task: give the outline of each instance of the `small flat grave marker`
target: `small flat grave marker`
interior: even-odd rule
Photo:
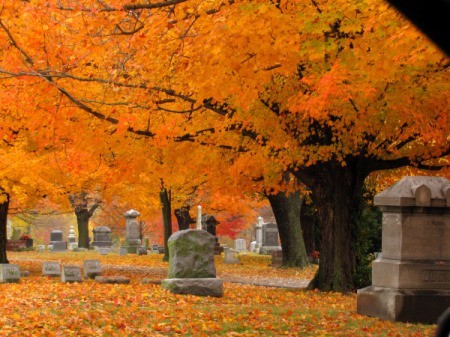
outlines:
[[[82,282],[81,269],[80,267],[76,266],[64,266],[62,267],[62,271],[61,278],[62,282]]]
[[[147,255],[147,248],[143,247],[138,247],[137,252],[138,255]]]
[[[44,262],[42,266],[42,275],[45,276],[59,277],[61,274],[60,262],[50,261],[48,262]]]
[[[83,264],[84,276],[88,278],[94,279],[96,276],[100,276],[102,272],[102,269],[101,264],[99,260],[85,260]]]
[[[12,264],[0,264],[0,283],[16,283],[20,281],[20,269],[18,265]]]
[[[122,276],[96,276],[95,279],[95,281],[100,283],[115,284],[128,284],[130,283],[130,279],[126,277]]]

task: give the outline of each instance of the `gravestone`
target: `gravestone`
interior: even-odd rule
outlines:
[[[0,264],[0,283],[16,283],[20,281],[20,277],[21,275],[19,266],[14,264]]]
[[[96,276],[95,279],[96,282],[108,284],[128,284],[130,283],[130,279],[128,277],[120,276]]]
[[[63,240],[63,234],[61,230],[52,230],[50,234],[50,245],[53,245],[54,242],[62,242]]]
[[[437,319],[450,305],[450,180],[438,177],[406,177],[374,197],[374,203],[383,211],[382,224],[382,257],[372,262],[372,286],[357,290],[357,313],[393,321],[432,323],[436,323]]]
[[[223,247],[221,247],[219,241],[218,243],[218,238],[216,235],[216,228],[219,223],[220,225],[220,223],[214,216],[206,214],[205,214],[201,216],[201,219],[202,229],[207,231],[209,233],[214,236],[215,240],[214,253],[216,255],[220,255],[223,251]]]
[[[123,214],[126,220],[126,242],[128,253],[132,253],[137,254],[137,248],[141,245],[140,232],[140,227],[138,221],[135,220],[141,214],[137,211],[132,209]]]
[[[282,266],[283,257],[283,253],[282,250],[275,250],[271,252],[272,262],[271,266],[275,267],[279,267]]]
[[[246,240],[244,239],[237,239],[234,241],[235,245],[235,250],[238,251],[246,252],[247,250],[246,244]]]
[[[94,239],[91,245],[91,246],[100,247],[112,247],[111,230],[109,227],[105,226],[98,226],[93,229],[93,235]]]
[[[262,247],[263,241],[263,233],[262,233],[264,221],[262,217],[258,217],[258,221],[255,227],[255,232],[256,242],[254,250],[252,250],[252,252],[259,253],[260,248]]]
[[[223,296],[223,280],[216,278],[216,269],[214,263],[214,251],[215,241],[214,236],[203,230],[189,229],[176,232],[168,239],[169,255],[169,265],[168,278],[162,281],[162,287],[174,293],[181,294],[189,294],[201,296],[214,296],[218,297]]]
[[[101,276],[102,272],[102,269],[101,264],[99,260],[84,260],[83,265],[84,277],[88,278],[93,279],[97,276]]]
[[[43,262],[42,267],[42,276],[59,277],[61,274],[61,270],[60,263],[55,261],[49,261],[47,262]]]
[[[238,256],[238,252],[239,251],[228,248],[224,250],[224,256],[223,263],[226,264],[240,264],[240,261]]]
[[[82,282],[81,268],[77,266],[63,266],[62,269],[61,277],[61,281],[66,283],[77,282]]]
[[[54,252],[63,252],[67,251],[67,242],[59,241],[55,241],[54,243],[53,241],[52,250]]]
[[[69,232],[67,240],[69,244],[71,243],[75,243],[76,241],[75,231],[73,226],[70,226]]]
[[[157,244],[152,244],[151,249],[151,253],[159,254],[159,245]]]
[[[108,255],[110,251],[110,248],[108,247],[98,247],[98,249],[97,249],[100,254],[103,255]]]
[[[272,251],[274,251],[281,250],[281,246],[279,245],[278,234],[278,229],[277,224],[273,223],[269,222],[271,223],[263,223],[262,226],[262,245],[259,250],[260,255],[261,254],[268,254],[270,255]]]
[[[140,255],[147,255],[147,248],[145,247],[138,247],[137,250],[137,254]]]
[[[256,241],[252,241],[250,244],[249,250],[251,251],[249,252],[254,252],[256,251],[256,247],[257,243]]]
[[[118,254],[122,256],[127,255],[127,248],[125,247],[120,247],[119,250]]]
[[[43,245],[38,245],[37,248],[37,252],[43,252],[45,250],[45,246]]]

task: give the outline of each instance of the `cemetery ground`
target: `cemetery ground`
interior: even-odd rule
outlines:
[[[217,276],[224,279],[224,296],[220,298],[185,295],[176,295],[162,289],[159,282],[167,276],[168,263],[162,261],[162,254],[120,256],[116,254],[102,255],[93,251],[76,253],[9,252],[8,257],[11,263],[18,264],[22,270],[30,270],[30,276],[21,278],[19,283],[0,284],[1,296],[0,336],[366,336],[433,336],[435,325],[427,325],[389,322],[356,314],[356,295],[307,291],[301,288],[314,274],[316,267],[312,266],[304,270],[270,267],[271,257],[251,254],[240,256],[241,264],[227,265],[222,263],[222,257],[216,256]],[[42,261],[58,261],[63,265],[83,265],[83,260],[99,259],[103,267],[103,275],[122,275],[130,278],[130,284],[102,284],[90,279],[84,279],[82,283],[62,283],[61,278],[42,277]],[[272,285],[276,287],[258,286],[258,283]],[[143,284],[143,279],[147,280],[148,284]]]

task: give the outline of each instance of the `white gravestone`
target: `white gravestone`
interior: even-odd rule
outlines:
[[[42,275],[45,276],[50,276],[54,277],[54,276],[58,277],[62,274],[61,273],[60,263],[55,261],[50,261],[48,262],[44,262],[42,266]]]
[[[81,268],[77,266],[64,266],[62,267],[61,280],[63,282],[82,282]]]
[[[246,244],[246,240],[244,239],[236,239],[235,242],[235,250],[237,251],[241,251],[246,252],[247,250]]]
[[[102,273],[102,269],[101,265],[100,260],[85,260],[83,263],[84,278],[85,277],[93,279],[97,276],[100,276]]]
[[[228,249],[224,250],[224,258],[223,263],[226,264],[239,264],[240,262],[238,255],[238,251],[231,249]]]
[[[197,213],[196,225],[196,229],[201,230],[203,229],[202,224],[202,208],[199,204],[198,206]]]
[[[14,264],[0,264],[0,283],[15,283],[20,281],[20,277],[21,275],[19,266]]]

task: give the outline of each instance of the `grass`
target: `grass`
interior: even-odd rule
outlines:
[[[431,325],[393,323],[358,315],[356,311],[356,295],[347,295],[314,291],[292,290],[228,283],[224,283],[224,297],[218,298],[174,295],[153,284],[142,284],[142,277],[164,278],[163,272],[168,264],[161,261],[161,255],[138,256],[134,255],[120,256],[113,254],[102,256],[95,252],[77,253],[49,253],[21,252],[7,254],[11,262],[31,271],[31,277],[23,278],[16,284],[0,284],[1,300],[0,336],[209,336],[362,336],[366,337],[373,336],[432,336],[435,326]],[[82,283],[64,284],[57,278],[41,277],[41,260],[57,260],[64,264],[81,264],[84,259],[100,259],[103,265],[128,265],[154,268],[155,272],[130,269],[123,271],[106,270],[106,274],[118,274],[130,277],[131,285],[100,284],[88,279]],[[241,265],[223,265],[219,256],[216,261],[217,273],[243,277],[310,278],[315,268],[305,270],[270,268],[270,257],[248,255],[241,257]]]

